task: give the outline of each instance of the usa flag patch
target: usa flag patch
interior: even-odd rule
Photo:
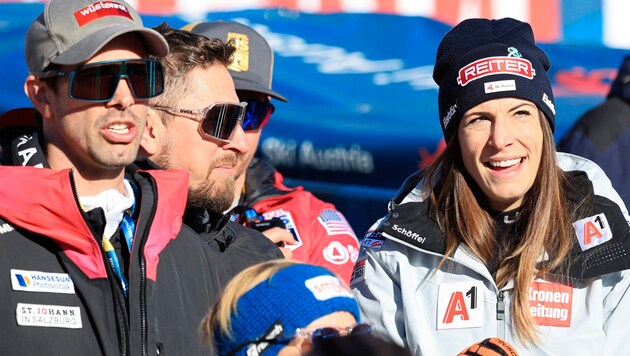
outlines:
[[[347,234],[352,236],[356,238],[353,230],[345,218],[339,211],[327,209],[322,211],[319,216],[318,220],[325,229],[329,235],[334,235]]]
[[[371,231],[367,233],[366,233],[362,241],[362,246],[367,248],[376,249],[380,249],[382,248],[385,241],[385,239],[382,235],[381,233]]]

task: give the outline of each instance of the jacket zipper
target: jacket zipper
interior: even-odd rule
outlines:
[[[108,280],[114,303],[115,318],[119,340],[119,349],[121,356],[125,356],[127,354],[128,344],[128,339],[127,337],[128,331],[121,305],[120,297],[120,293],[118,293],[119,288],[116,282],[113,270],[109,264],[105,262],[107,258],[98,238],[90,228],[96,241],[100,248],[101,255],[107,272]],[[88,220],[86,213],[81,206],[76,188],[75,182],[71,170],[70,181],[75,201],[85,222]]]
[[[148,228],[152,223],[155,215],[157,202],[157,191],[155,191],[156,196],[154,198],[150,213],[149,214],[146,221],[143,225],[141,238],[138,252],[140,271],[140,279],[139,304],[141,320],[141,355],[148,355],[147,345],[148,345],[147,317],[146,312],[146,260],[144,254],[144,249],[147,237],[148,237]],[[155,182],[151,176],[147,175],[153,182],[153,186],[155,187]],[[142,191],[141,187],[138,187],[138,191]],[[140,209],[139,217],[142,211],[142,209]]]
[[[497,304],[496,308],[497,314],[497,329],[498,335],[501,339],[505,339],[505,308],[504,295],[504,291],[499,291],[497,298]]]

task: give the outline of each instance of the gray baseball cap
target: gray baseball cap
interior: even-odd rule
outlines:
[[[26,36],[25,56],[30,73],[40,77],[46,77],[52,75],[48,70],[49,64],[68,65],[74,65],[84,63],[92,57],[111,40],[123,34],[134,32],[142,36],[149,54],[162,57],[168,53],[168,44],[161,34],[151,29],[144,27],[141,18],[131,6],[122,0],[106,1],[84,0],[49,0],[43,11],[31,25]]]
[[[217,38],[225,42],[233,39],[233,44],[236,48],[232,63],[227,67],[234,81],[236,90],[245,90],[263,93],[285,102],[289,101],[285,97],[272,90],[272,82],[274,57],[272,49],[263,36],[250,27],[234,21],[210,21],[190,24],[181,29],[212,39]]]

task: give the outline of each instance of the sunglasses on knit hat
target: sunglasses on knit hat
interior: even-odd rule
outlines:
[[[271,344],[276,344],[287,345],[296,338],[303,338],[309,340],[311,345],[315,345],[328,339],[350,335],[370,335],[373,331],[372,325],[367,323],[360,323],[345,328],[323,327],[314,329],[298,328],[293,336],[281,336],[274,338],[264,338],[244,342],[238,345],[226,355],[231,356],[236,355],[240,350],[249,345],[254,345],[266,343]]]

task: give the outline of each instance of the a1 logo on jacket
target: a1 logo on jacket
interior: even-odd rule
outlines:
[[[573,222],[574,230],[582,251],[585,251],[589,249],[602,244],[612,239],[613,235],[605,214],[602,213]]]
[[[482,295],[484,288],[482,281],[472,281],[470,282],[463,282],[443,284],[439,284],[438,294],[437,317],[437,329],[454,329],[482,327],[483,309]]]

